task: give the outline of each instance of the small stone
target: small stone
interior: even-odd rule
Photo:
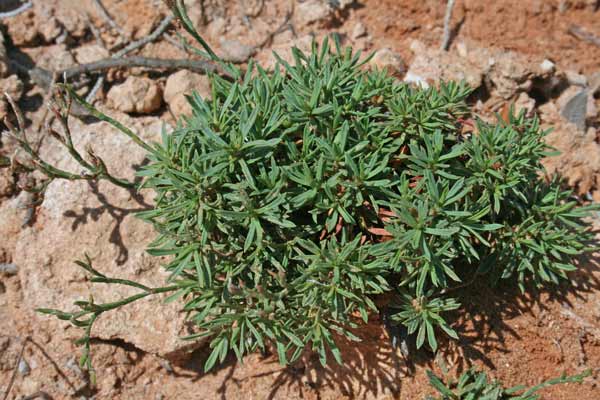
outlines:
[[[544,73],[551,73],[555,71],[555,63],[548,59],[544,59],[542,63],[540,63],[540,70]]]
[[[31,369],[29,365],[25,359],[23,358],[21,358],[18,365],[17,370],[18,368],[18,373],[22,376],[26,376],[30,374],[31,373]]]
[[[0,273],[9,276],[17,275],[18,269],[15,263],[0,263]]]
[[[43,41],[46,43],[51,43],[63,33],[63,30],[57,19],[53,17],[49,17],[43,24],[39,24],[39,32]]]
[[[351,34],[351,39],[355,40],[362,37],[367,35],[367,30],[365,26],[362,22],[359,22],[355,24]]]
[[[594,73],[590,76],[588,80],[590,91],[592,95],[600,94],[600,71]]]
[[[227,21],[225,18],[221,17],[216,17],[218,18],[213,19],[206,29],[207,32],[209,36],[215,38],[220,37],[220,35],[223,35],[226,31],[227,25]]]
[[[356,2],[355,0],[330,0],[329,3],[334,7],[338,9],[342,10],[350,6]]]
[[[124,83],[112,87],[107,94],[107,101],[117,110],[129,113],[150,113],[159,109],[162,102],[161,90],[156,82],[148,78],[143,77],[129,76]]]
[[[468,55],[468,49],[466,44],[464,41],[460,41],[462,42],[457,43],[456,48],[457,52],[461,57],[466,58]]]
[[[187,70],[181,70],[169,76],[166,83],[164,93],[164,98],[172,113],[177,117],[184,115],[191,115],[192,108],[185,96],[190,94],[196,90],[200,96],[208,99],[211,95],[210,81],[207,76],[191,72]]]
[[[333,15],[333,10],[328,2],[320,0],[309,0],[297,5],[296,12],[295,14],[300,25],[310,25],[319,22],[321,23],[329,19]]]
[[[406,71],[406,66],[403,60],[400,55],[394,52],[388,48],[384,48],[377,51],[373,57],[370,62],[371,66],[380,70],[387,70],[391,75],[395,76],[400,77],[404,75]]]
[[[578,93],[568,99],[565,104],[561,108],[561,115],[568,121],[572,123],[576,126],[579,131],[584,131],[586,126],[586,118],[588,99],[588,90],[580,90]]]
[[[237,40],[226,40],[221,37],[220,41],[222,52],[223,52],[222,57],[225,61],[228,61],[234,63],[241,63],[246,62],[249,58],[255,54],[256,48],[252,46],[246,45]]]
[[[44,68],[50,71],[59,71],[74,66],[76,63],[73,56],[67,48],[65,44],[58,44],[56,45],[48,46],[44,52],[40,56],[36,63],[38,67]]]
[[[110,55],[108,51],[103,47],[97,44],[87,44],[89,45],[84,45],[74,50],[74,53],[76,61],[81,64],[85,64],[95,62],[109,57]]]
[[[19,101],[23,93],[23,84],[16,74],[8,77],[4,79],[0,79],[0,93],[5,94],[3,93],[8,93],[15,102]]]
[[[411,42],[410,47],[414,56],[406,74],[409,76],[409,81],[413,81],[418,80],[419,85],[423,86],[421,82],[426,82],[430,85],[441,80],[450,81],[465,81],[471,88],[475,89],[481,86],[484,74],[489,68],[486,63],[489,62],[489,57],[480,57],[478,48],[468,48],[467,57],[462,57],[456,52],[449,52],[443,51],[438,48],[428,48],[421,41],[415,40]]]
[[[16,103],[20,100],[22,96],[24,88],[22,81],[18,77],[17,75],[12,75],[4,79],[0,79],[0,94],[7,93]],[[3,96],[0,100],[0,120],[2,120],[9,115],[12,111],[10,106]]]
[[[521,92],[514,103],[515,111],[518,114],[523,111],[525,111],[527,117],[532,117],[535,107],[535,100],[530,97],[527,93]]]
[[[18,47],[25,46],[31,46],[37,44],[39,37],[39,31],[34,17],[35,15],[32,10],[29,10],[11,19],[11,23],[7,24],[7,31],[8,35],[11,39],[13,44]]]
[[[584,87],[587,86],[587,79],[584,75],[577,73],[573,71],[565,71],[565,76],[569,84],[572,85]]]

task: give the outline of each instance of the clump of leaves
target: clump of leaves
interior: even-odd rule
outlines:
[[[581,383],[584,378],[591,375],[591,369],[580,374],[572,376],[568,376],[564,375],[558,378],[548,380],[530,388],[521,385],[505,389],[500,381],[489,381],[487,375],[483,372],[478,372],[474,369],[470,369],[461,375],[457,381],[450,381],[446,384],[438,377],[430,371],[427,372],[430,383],[442,396],[436,398],[428,397],[428,400],[538,400],[540,396],[537,392],[549,386],[566,383]]]
[[[156,191],[156,205],[138,216],[153,224],[159,234],[148,251],[154,256],[172,256],[165,268],[172,273],[168,287],[154,288],[104,276],[91,266],[91,261],[80,263],[100,282],[136,286],[141,294],[119,302],[100,305],[91,300],[76,303],[82,311],[70,313],[54,310],[43,310],[87,329],[82,342],[89,349],[90,327],[101,313],[151,294],[173,291],[171,299],[183,298],[185,311],[200,331],[190,339],[208,335],[212,352],[205,364],[207,370],[233,350],[240,360],[247,353],[273,345],[283,364],[296,360],[307,347],[317,352],[323,365],[330,354],[340,363],[336,335],[358,340],[351,330],[376,311],[375,296],[389,293],[395,298],[392,319],[406,326],[419,347],[426,344],[435,351],[439,332],[458,337],[443,314],[460,307],[455,290],[481,279],[510,280],[525,290],[527,283],[557,283],[575,268],[573,258],[586,251],[591,236],[581,222],[591,208],[577,206],[556,179],[546,179],[540,160],[549,153],[537,119],[520,114],[492,123],[472,119],[465,101],[471,90],[464,84],[449,82],[425,89],[398,82],[384,73],[363,68],[368,59],[326,41],[306,55],[294,48],[292,64],[281,59],[272,73],[251,63],[244,73],[237,67],[221,64],[227,76],[211,75],[212,99],[191,95],[192,115],[183,119],[172,133],[163,132],[162,143],[146,144],[139,137],[70,93],[95,115],[115,125],[148,150],[149,163],[142,169],[143,187]],[[193,30],[180,1],[176,11],[186,29]],[[201,54],[220,62],[200,37]],[[98,177],[108,176],[104,167]]]

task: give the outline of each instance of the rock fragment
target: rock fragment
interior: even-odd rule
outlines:
[[[401,78],[406,72],[406,65],[400,55],[389,48],[384,48],[377,51],[374,56],[370,61],[370,65],[374,68],[381,70],[386,70],[390,74],[399,78]]]
[[[5,99],[3,95],[6,92],[16,103],[20,100],[22,96],[24,88],[23,83],[18,77],[17,75],[12,75],[8,77],[0,80],[0,95],[3,97],[0,97],[0,120],[2,120],[10,114],[12,113],[11,107]]]
[[[584,131],[586,126],[586,118],[588,98],[588,90],[581,90],[567,100],[563,107],[561,107],[561,115],[568,121],[572,123],[576,126],[579,131]]]
[[[250,57],[254,55],[256,51],[255,47],[244,44],[237,40],[226,40],[222,38],[220,39],[221,49],[223,53],[222,58],[226,61],[234,63],[243,63],[247,61]]]
[[[307,0],[307,1],[297,4],[295,15],[297,22],[301,25],[308,25],[318,23],[323,23],[329,20],[332,16],[334,11],[329,2],[321,0]]]
[[[458,81],[465,80],[470,87],[477,88],[481,86],[484,73],[486,69],[485,67],[472,62],[468,58],[462,57],[456,52],[448,52],[440,50],[436,48],[428,48],[422,43],[418,41],[413,41],[411,48],[415,56],[407,71],[406,76],[410,80],[419,82],[422,86],[426,83],[428,85],[433,84],[441,80],[453,80]]]
[[[102,46],[98,44],[86,44],[75,49],[74,54],[76,61],[81,64],[85,64],[95,62],[109,57],[110,55],[107,49]]]
[[[17,274],[18,270],[16,264],[12,263],[0,263],[0,274],[3,274],[8,276],[12,276]]]
[[[190,94],[195,90],[202,98],[209,98],[211,94],[210,82],[207,76],[191,72],[187,70],[181,70],[169,76],[166,83],[164,93],[164,98],[172,113],[177,117],[184,115],[191,115],[192,109],[185,96]]]
[[[354,26],[351,33],[350,37],[354,40],[358,39],[367,35],[367,31],[366,27],[363,23],[359,21]]]
[[[83,181],[55,180],[49,184],[42,203],[38,209],[35,227],[22,230],[17,239],[14,261],[19,267],[18,273],[22,286],[28,288],[23,294],[23,307],[27,309],[46,308],[73,310],[73,301],[89,298],[92,293],[97,304],[113,301],[138,293],[137,289],[121,285],[106,285],[90,283],[86,272],[73,263],[87,253],[92,259],[95,267],[106,275],[136,281],[152,287],[164,286],[168,274],[159,265],[166,260],[149,256],[145,250],[156,234],[152,226],[137,218],[135,213],[148,208],[154,194],[142,192],[142,198],[132,198],[130,192],[104,181],[91,185]],[[179,310],[182,304],[164,304],[164,296],[153,296],[101,315],[93,327],[94,337],[106,340],[119,339],[136,347],[145,352],[176,360],[203,342],[189,342],[179,339],[192,333]],[[96,154],[103,159],[109,170],[119,177],[132,180],[137,166],[144,161],[147,152],[103,121],[87,125],[74,118],[71,123],[74,145],[81,149],[91,146]],[[163,121],[154,117],[130,118],[122,114],[114,117],[136,132],[147,142],[159,141]],[[78,171],[81,167],[54,141],[46,141],[42,154],[48,162],[70,171]],[[78,337],[82,332],[75,329],[63,330],[69,323],[36,313],[33,318],[46,321],[52,329]]]
[[[19,374],[22,376],[27,376],[31,373],[31,369],[30,366],[24,358],[21,358],[18,364],[18,365],[17,369]]]
[[[583,87],[587,86],[587,78],[583,75],[571,70],[565,72],[565,76],[569,84],[572,85]]]
[[[130,75],[124,83],[111,87],[107,95],[108,103],[117,110],[129,113],[150,113],[160,109],[162,102],[162,94],[159,85],[154,81],[148,78]]]

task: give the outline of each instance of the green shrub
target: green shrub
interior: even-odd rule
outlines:
[[[324,365],[330,353],[339,363],[342,359],[335,340],[338,335],[357,340],[351,331],[377,309],[374,300],[380,294],[392,298],[393,320],[415,334],[418,348],[426,343],[435,352],[441,331],[456,339],[457,335],[443,315],[460,307],[457,289],[479,280],[507,280],[518,285],[556,283],[574,269],[573,258],[586,251],[591,236],[580,221],[591,208],[577,206],[556,179],[545,179],[540,160],[549,153],[538,120],[516,114],[492,124],[477,120],[473,122],[465,100],[471,91],[463,83],[441,83],[437,88],[416,88],[392,79],[384,73],[363,68],[367,60],[337,45],[331,50],[327,41],[307,55],[294,48],[292,65],[282,60],[272,73],[252,64],[245,73],[233,66],[220,64],[229,77],[211,75],[212,97],[209,101],[194,93],[189,99],[194,112],[171,133],[163,133],[162,144],[142,144],[136,135],[78,98],[93,114],[114,124],[148,150],[149,164],[140,172],[145,186],[157,194],[155,207],[138,215],[155,226],[158,236],[149,249],[150,255],[169,255],[170,286],[155,288],[104,276],[88,261],[79,263],[99,282],[133,285],[141,294],[113,303],[76,302],[81,311],[41,310],[85,328],[83,361],[91,368],[88,355],[91,324],[101,313],[155,293],[174,292],[170,299],[183,298],[190,319],[200,331],[191,337],[210,336],[212,352],[205,364],[207,370],[233,350],[240,359],[247,353],[273,345],[282,363],[295,361],[307,346],[318,353]],[[86,167],[99,178],[111,177],[98,159]],[[193,29],[182,8],[176,10],[186,29]],[[77,178],[46,168],[49,177]],[[217,57],[206,47],[207,57]]]
[[[446,384],[438,377],[430,371],[427,371],[430,383],[442,396],[435,398],[428,397],[428,400],[536,400],[541,397],[536,392],[551,385],[567,383],[581,383],[582,379],[592,374],[590,369],[578,375],[570,376],[563,375],[562,377],[549,380],[530,388],[521,385],[510,388],[504,388],[500,382],[496,381],[489,381],[485,373],[470,369],[461,375],[457,381],[451,381]]]

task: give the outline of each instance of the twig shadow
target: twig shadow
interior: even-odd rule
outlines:
[[[84,207],[80,213],[73,210],[68,210],[64,212],[64,216],[72,219],[71,230],[76,231],[78,227],[91,221],[98,221],[101,216],[107,213],[112,217],[115,222],[110,234],[109,242],[117,247],[118,253],[116,260],[117,265],[122,265],[129,259],[129,252],[127,248],[124,244],[121,232],[121,227],[124,220],[128,215],[151,209],[152,206],[146,202],[142,195],[134,188],[127,189],[132,198],[140,207],[128,208],[119,207],[110,203],[108,199],[99,189],[97,181],[89,181],[88,183],[92,193],[96,196],[101,205],[97,207]],[[136,187],[140,184],[139,177],[134,182]],[[133,166],[137,171],[143,164]]]

